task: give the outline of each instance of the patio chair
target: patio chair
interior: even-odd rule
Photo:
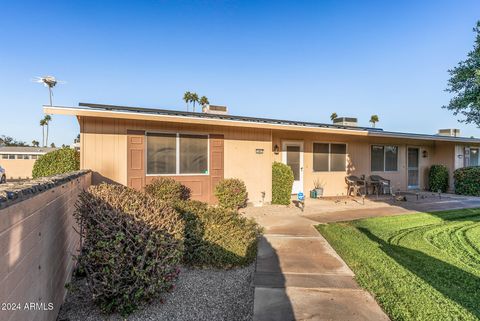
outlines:
[[[386,179],[378,175],[371,175],[370,177],[370,181],[378,183],[373,187],[377,189],[377,196],[380,192],[382,194],[386,194],[385,190],[387,193],[391,193],[391,181],[388,179]]]
[[[347,185],[347,196],[350,196],[353,191],[353,196],[362,195],[361,192],[362,188],[364,191],[364,195],[366,192],[366,182],[358,177],[354,175],[350,175],[345,177],[345,181]]]

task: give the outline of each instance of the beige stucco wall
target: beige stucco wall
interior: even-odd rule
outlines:
[[[134,120],[82,117],[80,121],[81,137],[81,168],[94,170],[94,184],[103,181],[111,181],[127,185],[127,142],[126,135],[128,130],[165,131],[174,131],[217,134],[224,134],[224,172],[225,178],[241,178],[245,183],[249,193],[249,202],[259,205],[262,201],[271,202],[271,168],[272,158],[271,131],[264,129],[228,127],[220,126],[203,126],[196,124],[187,124]],[[256,154],[256,149],[264,149],[264,154]],[[262,192],[265,192],[265,199],[262,198]]]
[[[28,159],[0,159],[0,164],[6,171],[7,179],[23,179],[32,177],[32,172],[34,164],[36,160]]]
[[[78,249],[79,236],[73,229],[76,223],[73,217],[74,205],[79,193],[90,185],[90,172],[69,182],[45,191],[0,210],[0,303],[19,303],[23,306],[21,311],[0,311],[0,320],[20,321],[29,320],[55,320],[66,293],[65,284],[69,281],[74,264],[72,256]],[[31,302],[36,303],[53,303],[53,311],[25,311],[23,304]]]
[[[445,164],[450,168],[451,184],[453,177],[455,147],[454,143],[425,140],[347,135],[343,133],[332,134],[294,131],[207,125],[158,121],[136,120],[90,117],[80,117],[81,133],[81,168],[94,170],[94,184],[104,180],[127,184],[127,157],[126,153],[127,143],[126,136],[127,130],[168,131],[194,132],[224,135],[224,174],[226,178],[235,177],[245,181],[249,194],[249,201],[255,205],[271,201],[271,162],[282,161],[280,152],[277,156],[273,152],[273,146],[278,145],[281,150],[283,141],[302,141],[304,145],[304,190],[306,194],[313,188],[314,180],[318,179],[324,182],[324,196],[346,195],[345,175],[349,174],[364,175],[378,174],[391,180],[393,189],[407,190],[407,147],[418,147],[420,155],[419,162],[419,185],[422,190],[428,186],[428,169],[433,164]],[[347,144],[347,170],[339,172],[313,172],[312,142],[338,142]],[[398,170],[394,172],[370,172],[370,148],[371,144],[394,145],[399,146]],[[263,149],[263,154],[257,154],[255,149]],[[265,191],[265,199],[261,198]],[[426,157],[422,157],[426,151]]]
[[[434,142],[430,141],[425,141],[402,139],[363,137],[358,137],[343,135],[334,135],[307,133],[300,132],[296,133],[281,131],[273,131],[273,146],[278,145],[280,149],[280,154],[273,156],[275,161],[282,161],[281,149],[283,141],[301,141],[304,145],[304,192],[308,193],[314,186],[314,181],[317,179],[324,183],[324,196],[338,196],[346,194],[345,176],[351,174],[359,176],[364,175],[368,176],[374,174],[378,175],[391,180],[391,184],[394,189],[407,190],[407,147],[414,147],[419,148],[419,185],[421,189],[425,189],[428,185],[428,170],[432,164],[445,163],[453,169],[453,165],[448,162],[449,158],[453,159],[453,152],[449,144],[436,146]],[[313,172],[313,156],[312,151],[314,142],[347,143],[347,162],[345,171],[329,172]],[[398,159],[398,170],[394,172],[371,172],[371,160],[370,149],[373,144],[398,146],[399,150]],[[426,157],[423,156],[426,150]]]

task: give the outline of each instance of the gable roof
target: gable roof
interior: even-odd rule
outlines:
[[[161,109],[87,103],[79,103],[79,107],[52,106],[43,106],[44,112],[48,114],[56,114],[99,117],[131,119],[144,119],[162,121],[188,122],[193,123],[217,125],[242,126],[260,128],[294,130],[334,133],[379,137],[402,138],[437,141],[448,141],[452,142],[480,144],[480,139],[463,137],[457,137],[423,134],[386,131],[380,128],[320,123],[278,119],[218,114]]]

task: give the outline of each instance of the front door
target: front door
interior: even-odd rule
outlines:
[[[299,192],[303,192],[303,142],[283,142],[283,148],[282,159],[283,163],[287,164],[292,169],[294,177],[294,181],[292,189],[292,194],[298,194]]]
[[[407,161],[408,171],[408,188],[411,189],[418,189],[419,187],[419,148],[410,148],[409,146],[408,151]]]

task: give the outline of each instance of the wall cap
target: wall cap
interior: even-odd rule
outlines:
[[[80,170],[78,171],[70,172],[47,177],[43,177],[19,182],[0,184],[0,209],[4,209],[4,208],[17,203],[23,200],[30,198],[43,192],[77,179],[82,176],[89,174],[92,170]]]

